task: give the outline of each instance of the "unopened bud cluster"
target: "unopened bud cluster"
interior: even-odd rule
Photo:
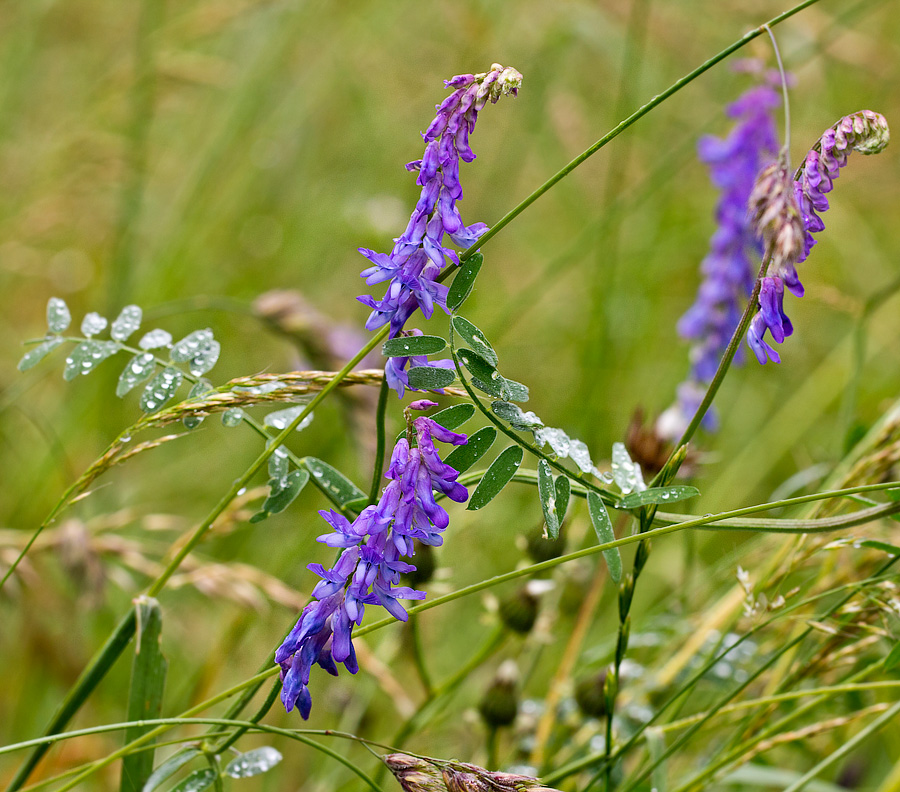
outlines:
[[[530,776],[499,772],[492,772],[474,764],[458,762],[431,761],[402,754],[391,754],[382,758],[405,792],[557,792],[557,790],[542,786],[539,780]]]

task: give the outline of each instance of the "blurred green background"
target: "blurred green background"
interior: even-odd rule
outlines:
[[[361,245],[385,252],[404,227],[418,190],[403,164],[421,156],[421,137],[444,93],[442,79],[503,63],[524,73],[521,95],[485,109],[471,142],[478,160],[463,167],[463,219],[492,223],[634,109],[747,31],[784,9],[784,3],[689,0],[367,2],[29,0],[0,7],[0,286],[3,294],[0,399],[1,529],[8,538],[36,528],[62,492],[139,413],[136,396],[113,397],[119,366],[108,361],[91,377],[63,384],[60,356],[23,375],[14,370],[25,339],[42,336],[47,298],[63,297],[77,320],[90,309],[113,316],[127,303],[141,304],[151,325],[179,334],[210,326],[224,346],[213,380],[301,367],[298,349],[255,317],[250,305],[262,292],[293,288],[333,320],[358,328],[364,321]],[[687,370],[687,348],[673,328],[693,299],[713,223],[715,194],[693,152],[699,134],[727,132],[723,108],[751,83],[730,69],[735,56],[698,79],[591,159],[484,247],[485,267],[466,313],[499,348],[506,374],[531,386],[530,408],[606,457],[639,405],[651,416],[667,408]],[[855,155],[837,183],[821,240],[801,274],[808,296],[787,306],[796,329],[779,366],[750,364],[731,373],[718,398],[722,431],[702,438],[701,513],[762,501],[796,471],[839,459],[847,442],[897,398],[900,314],[897,297],[900,160],[891,146],[875,159]],[[66,552],[39,552],[2,599],[0,730],[4,743],[34,736],[107,632],[148,579],[117,549],[97,558],[94,537],[114,535],[151,560],[206,513],[261,449],[253,434],[210,420],[194,434],[139,457],[96,482],[93,494],[64,515],[73,534]],[[240,595],[230,576],[200,592],[194,580],[164,594],[164,650],[171,661],[166,710],[170,714],[251,674],[291,624],[314,580],[304,565],[326,557],[315,543],[323,500],[310,487],[289,511],[255,527],[240,521],[212,535],[197,557],[260,570],[289,587],[280,597]],[[796,163],[825,128],[849,112],[870,107],[900,124],[900,15],[892,2],[823,0],[775,31],[794,84],[791,93],[793,157]],[[522,556],[513,539],[541,523],[535,497],[526,488],[509,490],[483,515],[455,510],[440,561],[452,589],[513,567]],[[488,630],[476,602],[467,600],[430,613],[421,625],[427,639],[447,648],[433,652],[437,676],[449,673]],[[354,724],[384,697],[370,674],[313,680],[313,726]],[[293,447],[338,465],[367,489],[367,470],[339,409],[329,403]],[[681,573],[681,544],[659,542],[638,611],[690,608],[697,581],[667,604]],[[75,721],[77,725],[119,720],[128,664],[122,662]],[[416,748],[466,759],[476,754],[482,737],[447,721]],[[699,539],[693,551],[713,570],[711,585],[730,583],[738,538]],[[317,755],[282,745],[290,763],[255,788],[298,789]],[[55,750],[49,765],[57,770],[114,749],[120,738],[108,735]],[[386,673],[401,647],[399,630],[371,637]],[[612,638],[613,608],[590,635],[599,648]],[[476,685],[462,689],[453,711],[462,717],[481,692]],[[764,36],[736,56],[774,58]],[[332,768],[316,788],[333,788],[344,777]],[[372,731],[386,739],[392,716],[382,715]],[[442,334],[447,319],[437,314],[428,329]],[[399,428],[400,408],[389,404],[391,428]],[[299,718],[274,714],[272,722],[299,725]],[[877,295],[885,298],[869,316],[864,306]]]

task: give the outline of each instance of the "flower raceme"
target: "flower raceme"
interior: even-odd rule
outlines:
[[[411,315],[419,308],[426,318],[430,318],[436,305],[446,310],[447,288],[437,281],[447,263],[459,265],[458,253],[445,245],[445,236],[460,248],[470,248],[489,228],[483,223],[463,224],[457,205],[463,194],[460,182],[460,161],[470,162],[476,158],[468,142],[479,114],[489,99],[493,104],[504,94],[516,96],[523,76],[514,69],[494,64],[487,73],[458,75],[445,82],[445,86],[455,90],[436,107],[437,115],[423,134],[426,146],[422,159],[409,163],[407,169],[418,173],[416,183],[423,189],[404,233],[397,238],[390,255],[363,248],[358,250],[372,264],[360,274],[370,286],[388,281],[386,293],[380,301],[367,294],[357,299],[372,309],[365,327],[371,331],[389,322],[391,338],[399,335]],[[404,364],[394,363],[391,384],[401,396],[406,383],[396,370]]]
[[[764,339],[767,330],[778,344],[793,332],[793,326],[782,308],[785,288],[799,298],[805,293],[794,265],[805,261],[816,241],[811,234],[824,231],[824,223],[818,213],[826,211],[829,207],[827,196],[852,150],[871,155],[883,151],[889,140],[889,128],[884,116],[869,110],[863,110],[845,117],[825,132],[806,157],[792,182],[788,177],[786,164],[783,159],[760,174],[750,199],[750,214],[753,224],[765,243],[765,257],[769,263],[762,279],[757,313],[752,320],[747,335],[747,341],[760,363],[780,362],[780,356]]]
[[[425,599],[425,593],[399,584],[401,574],[415,571],[415,567],[401,559],[415,555],[414,541],[438,547],[450,519],[433,494],[438,491],[457,503],[468,499],[467,489],[456,481],[458,472],[442,461],[433,441],[462,445],[468,441],[466,435],[452,432],[428,417],[422,415],[411,422],[416,442],[412,447],[405,437],[397,442],[385,477],[390,480],[377,504],[367,506],[352,522],[334,510],[319,511],[334,532],[319,536],[317,541],[342,551],[330,570],[315,562],[307,567],[321,578],[312,593],[313,601],[304,608],[297,622],[275,654],[275,662],[281,666],[282,700],[288,712],[296,706],[304,720],[309,716],[312,702],[308,687],[311,669],[315,663],[335,676],[339,662],[351,673],[357,673],[358,666],[352,640],[352,628],[361,624],[366,605],[381,605],[398,620],[406,621],[407,613],[398,600]],[[422,400],[411,403],[410,409],[421,410],[436,406],[434,402]]]
[[[755,268],[750,259],[762,252],[759,240],[747,217],[747,203],[757,174],[763,165],[775,158],[778,148],[773,112],[780,104],[779,94],[768,85],[757,85],[747,91],[727,108],[727,114],[737,121],[725,138],[705,136],[698,143],[698,158],[709,166],[711,182],[722,191],[716,207],[717,228],[710,241],[710,249],[701,264],[703,280],[694,303],[678,322],[679,336],[693,341],[690,354],[691,370],[688,379],[679,386],[677,401],[661,415],[656,428],[665,437],[675,439],[684,431],[701,400],[707,384],[712,380],[726,346],[739,321],[744,302],[753,289]],[[704,420],[704,427],[715,429],[715,418],[711,410]]]

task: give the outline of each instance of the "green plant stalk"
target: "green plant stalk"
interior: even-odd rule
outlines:
[[[269,711],[275,702],[281,689],[280,681],[276,681],[272,686],[265,700],[256,713],[250,719],[248,724],[258,724]],[[215,754],[222,754],[227,750],[242,736],[252,727],[249,725],[247,726],[238,728],[232,733],[215,745],[210,747],[210,753]],[[227,714],[227,718],[233,718],[234,716]],[[206,739],[210,739],[209,734]]]
[[[416,617],[409,618],[408,626],[413,650],[413,661],[420,680],[425,691],[426,697],[431,697],[434,693],[434,686],[429,672],[427,666],[419,623]]]
[[[761,731],[754,733],[751,740],[738,746],[724,756],[710,761],[704,769],[687,782],[678,787],[674,792],[685,792],[708,778],[712,777],[730,764],[738,761],[748,750],[783,730],[791,723],[802,717],[827,699],[827,695],[821,695],[791,712]],[[850,680],[858,680],[877,670],[878,665],[863,669],[851,676]],[[728,711],[734,711],[738,710],[738,705],[731,705],[720,709],[716,714],[724,714]],[[798,691],[797,692],[810,695],[811,691]],[[772,696],[768,699],[779,700],[776,696]],[[852,682],[842,686],[852,686]]]
[[[661,92],[621,122],[586,150],[572,160],[490,228],[466,253],[470,255],[501,230],[571,172],[612,140],[673,95],[714,66],[756,38],[766,33],[766,27],[774,27],[803,10],[817,3],[820,0],[804,0],[792,8],[774,17],[762,25],[747,32],[746,34]]]
[[[376,414],[376,446],[373,475],[370,490],[369,505],[377,503],[380,488],[384,462],[386,440],[385,435],[385,423],[387,400],[389,389],[387,377],[383,375],[379,393]]]
[[[643,540],[641,534],[579,551],[517,570],[477,583],[409,609],[411,615],[489,588],[494,585],[549,569],[573,559],[585,557],[615,546],[620,546]],[[824,495],[800,497],[751,507],[695,519],[683,524],[664,526],[648,533],[671,533],[684,527],[695,527],[712,523],[717,519],[743,515],[757,511],[782,507],[796,503],[848,494],[847,491],[838,491]],[[279,669],[274,666],[187,710],[180,718],[186,718],[261,684],[278,673]],[[114,755],[90,766],[90,773],[105,766],[126,753],[137,748],[168,730],[163,724],[122,749]],[[359,628],[356,632],[360,636],[395,623],[391,618]],[[587,761],[566,769],[568,775],[596,762],[603,757],[592,757]],[[54,734],[17,745],[23,747],[55,740]],[[465,669],[461,670],[440,687],[449,689],[456,679],[463,679]],[[866,489],[885,489],[898,486],[897,482],[887,485],[866,485]],[[900,511],[900,503],[890,504],[889,509]],[[484,660],[473,658],[472,663],[476,666]],[[857,487],[848,490],[855,491],[863,488]],[[699,672],[698,677],[704,673],[705,669]]]
[[[305,744],[325,754],[342,764],[377,792],[382,792],[380,786],[345,756],[311,739],[305,735],[333,736],[360,741],[355,736],[327,730],[293,730],[247,721],[216,718],[177,717],[154,719],[102,725],[43,737],[6,746],[0,747],[0,755],[29,747],[52,744],[59,741],[102,733],[125,730],[136,727],[142,728],[155,727],[141,738],[106,757],[56,791],[63,792],[74,788],[93,772],[140,747],[137,743],[145,743],[150,736],[173,727],[191,725],[209,725],[242,728],[255,732],[279,735]]]
[[[677,701],[690,692],[712,667],[737,647],[781,618],[811,604],[845,590],[857,590],[861,587],[879,581],[878,575],[873,575],[860,582],[849,583],[812,596],[781,609],[778,613],[765,621],[753,626],[732,645],[717,655],[712,657],[700,668],[674,693],[661,705],[647,722],[641,725],[626,743],[618,748],[612,758],[616,760],[625,755],[633,746],[639,742],[646,728],[653,726],[666,711]],[[555,784],[569,776],[605,761],[605,752],[598,752],[570,763],[543,778],[545,784]],[[683,726],[689,726],[699,721],[706,722],[724,708],[720,707],[690,718],[690,722],[684,722]]]
[[[429,693],[415,711],[402,725],[391,742],[394,751],[399,751],[413,732],[426,726],[439,711],[445,697],[454,692],[469,676],[475,670],[500,648],[507,635],[506,628],[501,625],[492,632],[478,650],[454,673]],[[382,766],[376,771],[375,780],[380,783],[386,769]]]
[[[780,657],[798,645],[810,635],[814,628],[809,626],[775,653],[748,677],[746,681],[737,686],[722,699],[717,706],[711,709],[709,715],[692,726],[677,740],[664,751],[662,755],[648,766],[630,782],[623,792],[631,792],[647,779],[656,767],[688,741],[716,712],[744,690],[766,670],[776,663]],[[853,588],[825,612],[814,620],[821,621],[828,618],[846,605],[855,595],[861,586],[857,585]],[[900,559],[899,555],[891,557],[875,574],[881,576]]]
[[[868,739],[876,733],[900,713],[900,702],[896,702],[893,706],[827,757],[821,761],[794,783],[787,787],[783,792],[798,792],[819,774],[835,762],[847,755],[863,742]]]
[[[815,4],[819,0],[805,0],[772,19],[766,25],[751,31],[666,89],[636,111],[563,168],[503,217],[474,244],[459,256],[464,261],[551,188],[591,156],[641,118],[713,66],[764,32],[767,27],[773,27],[804,9]],[[207,530],[240,490],[265,463],[275,448],[283,442],[316,405],[324,399],[337,385],[389,332],[389,326],[383,326],[362,348],[315,397],[292,423],[276,436],[274,443],[261,454],[218,503],[208,517],[196,530],[146,592],[148,596],[156,596],[184,559],[200,541]],[[89,687],[82,691],[84,698],[77,702],[60,727],[64,725],[105,673],[105,669]],[[17,773],[9,789],[18,789],[27,777]],[[88,666],[81,679],[96,677],[93,666]],[[123,621],[134,620],[133,608]],[[36,537],[36,533],[20,557],[24,556]],[[13,566],[0,583],[0,587],[12,571]]]

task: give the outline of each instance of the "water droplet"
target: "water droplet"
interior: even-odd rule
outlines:
[[[244,418],[244,411],[240,408],[231,408],[222,413],[222,424],[229,428],[233,428],[239,426],[242,422]]]
[[[145,334],[139,341],[139,347],[144,350],[154,349],[168,346],[172,340],[172,335],[166,331],[161,329],[154,329]]]

